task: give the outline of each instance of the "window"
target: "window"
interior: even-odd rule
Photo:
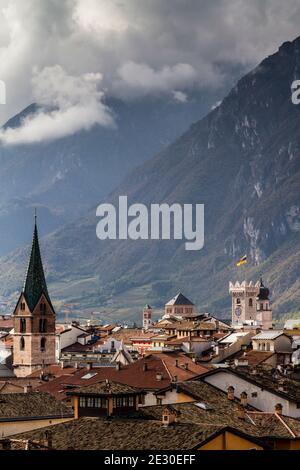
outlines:
[[[40,309],[41,313],[45,314],[46,312],[46,304],[45,303],[41,303],[40,305]]]
[[[41,351],[45,351],[46,342],[46,338],[41,338],[40,347]]]
[[[39,331],[42,333],[47,331],[47,320],[43,318],[39,320]]]
[[[134,398],[131,396],[130,395],[128,402],[129,407],[133,407],[134,405]]]
[[[270,343],[267,343],[266,348],[267,351],[270,351]]]
[[[253,300],[251,297],[249,300],[249,307],[253,307]]]
[[[24,337],[21,337],[20,340],[20,350],[24,350],[25,346],[25,341]]]
[[[162,399],[157,397],[157,405],[162,405]]]
[[[24,311],[26,307],[24,302],[23,301],[20,305],[20,309],[23,311]]]
[[[85,397],[80,397],[79,400],[79,405],[81,408],[85,408],[86,404],[85,401]]]
[[[26,320],[25,318],[21,318],[20,321],[20,331],[21,333],[25,333],[26,331]]]
[[[238,297],[236,302],[239,306],[241,303],[241,302],[240,298],[239,299]]]
[[[296,408],[299,409],[300,409],[300,403],[299,401],[296,405]]]
[[[254,399],[255,398],[258,396],[257,392],[252,392],[251,395]]]

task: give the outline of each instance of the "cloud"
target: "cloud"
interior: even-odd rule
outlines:
[[[173,66],[165,66],[160,69],[155,70],[148,65],[144,63],[127,62],[120,67],[118,71],[118,77],[113,85],[113,93],[125,96],[129,94],[141,96],[156,93],[163,93],[168,92],[173,94],[173,89],[179,87],[190,87],[197,79],[197,75],[196,71],[191,65],[184,63],[179,63]]]
[[[91,73],[76,77],[68,75],[60,66],[45,67],[42,71],[35,70],[32,81],[35,101],[39,104],[38,110],[23,119],[20,126],[16,128],[7,128],[0,131],[0,142],[6,145],[35,143],[64,137],[72,134],[80,130],[87,130],[96,124],[107,127],[114,125],[113,117],[108,107],[102,102],[103,94],[99,89],[102,79],[100,74]]]
[[[188,100],[188,95],[185,93],[181,91],[175,90],[173,90],[172,93],[174,101],[180,103],[186,103]]]
[[[217,89],[237,78],[237,74],[250,69],[266,56],[274,52],[282,42],[293,39],[299,34],[300,14],[299,0],[219,0],[147,0],[0,0],[0,80],[5,80],[7,92],[7,105],[0,107],[0,122],[6,120],[34,101],[37,85],[34,80],[36,66],[40,71],[59,65],[69,77],[81,77],[90,72],[102,75],[102,90],[107,95],[131,100],[150,95],[163,95],[175,99],[174,91],[187,95],[195,90],[204,92],[208,89]]]

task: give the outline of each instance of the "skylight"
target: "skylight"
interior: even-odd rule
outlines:
[[[196,407],[197,406],[199,408],[206,410],[213,410],[214,408],[210,405],[206,403],[202,402],[197,402],[199,403],[194,403]]]
[[[92,378],[96,376],[97,374],[97,372],[93,372],[95,373],[88,373],[85,375],[80,378],[86,380],[87,380]]]

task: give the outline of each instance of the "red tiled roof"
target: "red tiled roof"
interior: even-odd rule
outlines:
[[[67,367],[63,368],[59,365],[49,365],[51,366],[44,367],[44,369],[40,369],[35,371],[27,377],[33,378],[38,377],[40,377],[42,370],[43,370],[45,376],[46,375],[50,375],[54,377],[59,377],[63,375],[68,375],[68,376],[79,370],[72,367]]]
[[[168,353],[151,355],[126,366],[121,366],[120,371],[113,367],[96,367],[89,371],[85,368],[78,371],[72,375],[64,375],[38,387],[39,390],[53,394],[56,398],[61,399],[66,398],[65,392],[72,386],[83,386],[99,382],[106,379],[141,389],[159,390],[167,387],[171,384],[172,377],[177,376],[178,380],[182,381],[187,380],[207,372],[208,369],[199,364],[195,364],[191,359],[181,354]],[[89,372],[96,374],[87,380],[81,378]],[[188,369],[184,371],[180,364],[188,363]],[[162,374],[162,379],[158,381],[156,376],[158,372]],[[175,366],[176,357],[179,361],[179,368]],[[143,370],[145,362],[147,365],[147,371]]]

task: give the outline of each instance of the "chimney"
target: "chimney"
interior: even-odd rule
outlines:
[[[116,365],[116,369],[118,372],[121,368],[121,366],[120,362],[117,362]]]
[[[178,359],[176,359],[175,362],[175,366],[178,367]]]
[[[60,361],[61,370],[62,369],[64,369],[64,361]]]
[[[237,419],[238,418],[242,420],[246,419],[245,418],[245,408],[242,406],[238,406],[238,408],[236,412]]]
[[[143,370],[145,373],[148,369],[148,364],[145,362],[143,365]]]
[[[76,369],[80,368],[78,366],[78,362],[75,362],[74,367]]]
[[[233,399],[234,401],[234,390],[235,390],[233,386],[229,386],[227,390],[227,395],[228,399],[232,401]]]
[[[282,411],[283,407],[281,403],[277,403],[275,406],[275,413],[279,415],[282,415]]]
[[[87,369],[89,372],[92,368],[92,364],[93,363],[89,362],[87,364]]]
[[[188,370],[188,363],[185,363],[184,365],[184,369],[187,370]]]
[[[240,401],[242,406],[245,407],[247,406],[247,393],[244,391],[243,391],[240,396]]]
[[[29,385],[25,385],[24,388],[24,392],[25,394],[31,392],[32,390],[32,385],[28,384]]]
[[[157,372],[156,375],[156,379],[157,381],[161,381],[163,377],[162,373],[161,372]]]

